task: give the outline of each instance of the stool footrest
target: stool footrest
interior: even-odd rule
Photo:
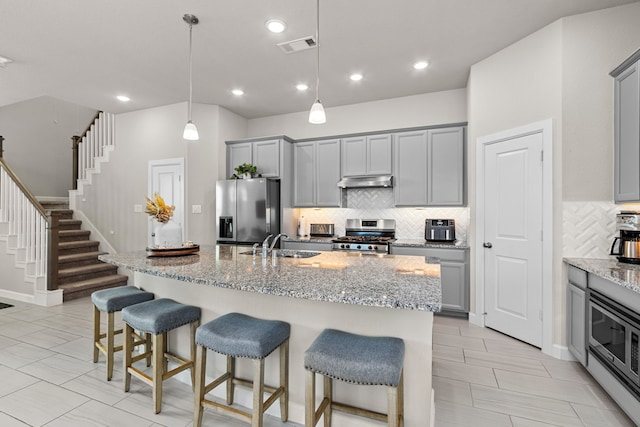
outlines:
[[[223,383],[230,378],[230,374],[231,373],[227,372],[216,379],[204,387],[204,394],[206,394],[217,387],[218,386]]]
[[[333,401],[331,404],[334,410],[355,415],[362,416],[377,420],[387,422],[387,415],[385,414],[361,408],[346,404]]]
[[[128,373],[129,373],[135,376],[142,381],[148,385],[152,386],[153,384],[153,378],[150,376],[141,371],[134,367],[130,367],[127,369]]]
[[[252,419],[252,413],[242,410],[238,408],[229,406],[213,401],[207,399],[203,399],[201,403],[203,406],[213,410],[217,413],[230,416],[230,417],[244,421]]]

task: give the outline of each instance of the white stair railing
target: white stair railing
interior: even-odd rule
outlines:
[[[74,171],[74,189],[77,188],[77,180],[83,181],[88,179],[89,172],[96,169],[96,159],[102,158],[107,150],[114,146],[115,140],[115,115],[110,113],[99,112],[93,122],[87,129],[82,136],[74,137],[74,155],[77,166],[77,172]]]
[[[0,222],[4,228],[3,236],[7,242],[7,251],[16,255],[16,263],[25,267],[27,276],[38,278],[47,276],[48,231],[49,225],[46,213],[42,207],[0,158]]]

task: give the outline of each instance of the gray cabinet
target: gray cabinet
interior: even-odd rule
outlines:
[[[283,240],[281,245],[283,249],[299,250],[322,251],[332,251],[332,243],[328,242],[307,242],[293,241]]]
[[[377,175],[392,175],[392,136],[389,134],[379,134],[381,135],[360,136],[342,139],[342,177]]]
[[[340,179],[340,139],[335,139],[318,141],[300,142],[293,145],[293,157],[294,167],[293,188],[294,195],[293,206],[298,207],[341,207],[341,191],[337,184]]]
[[[469,293],[470,284],[469,261],[469,248],[428,248],[406,247],[391,245],[390,253],[398,255],[411,255],[424,256],[428,258],[436,259],[440,262],[441,276],[442,300],[442,312],[449,314],[467,314],[469,311],[469,302],[470,298]]]
[[[281,178],[280,162],[282,141],[279,139],[263,140],[244,142],[227,142],[227,176],[231,176],[234,172],[234,168],[243,163],[249,163],[257,166],[257,172],[264,177],[277,178]]]
[[[614,86],[614,202],[640,201],[640,75],[639,64],[636,62],[615,75]]]
[[[586,316],[587,304],[586,292],[587,286],[587,272],[569,265],[568,270],[567,307],[567,342],[570,353],[584,366],[586,366],[587,354]]]
[[[452,127],[426,130],[402,132],[394,135],[394,146],[395,178],[394,189],[395,205],[399,207],[406,206],[464,206],[466,201],[465,158],[465,127]]]

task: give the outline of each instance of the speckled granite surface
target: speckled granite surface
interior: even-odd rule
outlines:
[[[179,257],[147,258],[145,250],[129,253],[100,255],[101,260],[130,270],[182,281],[258,293],[320,301],[370,306],[435,312],[441,310],[440,264],[425,264],[424,257],[363,254],[344,252],[322,252],[311,258],[264,258],[240,253],[251,251],[250,247],[227,245],[202,246],[198,254]]]
[[[612,258],[607,259],[575,258],[564,258],[564,262],[568,264],[618,284],[635,292],[640,293],[640,265],[621,263]]]
[[[457,248],[462,249],[469,248],[468,242],[456,240],[454,243],[450,243],[428,242],[423,239],[399,239],[391,243],[393,246],[402,247],[434,248]]]

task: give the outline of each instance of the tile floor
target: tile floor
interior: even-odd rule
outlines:
[[[154,415],[151,409],[151,389],[137,381],[132,382],[131,393],[122,392],[121,355],[117,354],[114,378],[111,382],[105,381],[104,358],[97,364],[92,364],[92,309],[89,297],[58,306],[46,308],[10,301],[15,307],[0,310],[0,426],[72,426],[173,426],[188,427],[192,425],[192,394],[189,386],[172,379],[166,383],[162,414]],[[436,427],[473,427],[614,426],[634,426],[578,364],[556,360],[527,345],[490,330],[476,327],[462,320],[437,316],[434,323],[434,341],[433,384],[436,395]],[[249,425],[205,412],[203,426],[237,427]],[[277,418],[267,417],[265,427],[298,426],[292,423],[281,423]]]
[[[436,316],[434,323],[433,346],[433,383],[436,401],[436,427],[535,427],[558,426],[586,426],[601,427],[634,426],[633,422],[629,420],[579,363],[563,361],[544,355],[540,350],[489,329],[476,327],[465,320]]]

